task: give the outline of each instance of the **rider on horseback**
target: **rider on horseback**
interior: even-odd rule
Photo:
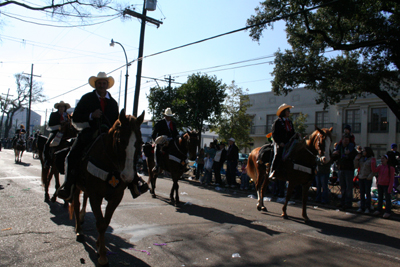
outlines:
[[[295,134],[294,127],[292,122],[289,118],[290,113],[290,109],[295,107],[283,103],[278,109],[276,114],[278,117],[274,122],[272,126],[272,137],[274,141],[274,158],[271,165],[269,178],[280,176],[282,169],[280,168],[282,163],[282,156],[284,147]]]
[[[50,167],[50,162],[51,158],[50,153],[50,145],[53,140],[56,136],[60,129],[63,124],[68,122],[68,115],[66,111],[71,107],[69,103],[64,103],[63,101],[59,101],[61,102],[55,104],[54,107],[57,111],[51,113],[50,116],[47,129],[51,132],[49,137],[44,147],[43,152],[46,167]]]
[[[158,173],[160,169],[160,165],[162,165],[162,159],[161,154],[167,152],[166,150],[168,146],[168,142],[176,138],[179,134],[175,122],[172,121],[172,117],[175,115],[170,108],[166,108],[164,114],[164,119],[159,120],[155,125],[154,130],[152,134],[152,139],[156,142],[155,157],[155,161],[156,165],[152,171]]]
[[[89,83],[95,90],[82,96],[74,111],[72,120],[75,127],[81,131],[78,135],[66,159],[66,165],[65,182],[57,194],[61,198],[68,200],[72,199],[73,187],[79,175],[78,173],[79,163],[81,162],[83,152],[88,145],[100,134],[99,129],[105,131],[112,126],[117,119],[119,115],[117,102],[113,99],[111,95],[107,90],[113,86],[114,80],[112,76],[107,77],[106,73],[100,71],[97,76],[93,76],[89,78]]]
[[[21,124],[19,129],[16,130],[15,135],[13,138],[12,142],[13,146],[14,146],[16,142],[20,137],[21,139],[21,134],[26,134],[26,132],[25,128],[23,124]]]

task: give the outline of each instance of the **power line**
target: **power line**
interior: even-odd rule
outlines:
[[[340,0],[335,0],[330,2],[326,3],[307,9],[293,13],[287,15],[281,16],[252,25],[241,28],[217,35],[207,38],[193,42],[183,45],[172,48],[145,56],[144,57],[135,59],[130,62],[128,62],[128,64],[132,64],[134,62],[138,60],[142,60],[146,58],[158,55],[175,50],[193,45],[221,37],[227,35],[242,31],[249,29],[253,27],[259,26],[272,22],[298,15],[305,12],[312,11],[312,10],[331,5],[339,1]],[[88,83],[85,83],[85,84],[69,91],[63,94],[57,96],[50,99],[49,100],[62,96],[66,94],[74,91],[86,85]],[[106,74],[109,74],[126,66],[126,64],[125,64]]]
[[[30,21],[22,19],[9,15],[8,15],[3,12],[2,11],[2,15],[18,20],[24,22],[37,25],[44,26],[52,27],[65,28],[70,28],[88,26],[92,26],[105,23],[116,19],[117,18],[123,16],[121,15],[116,16],[113,18],[100,22],[90,24],[78,25],[64,25],[66,26],[60,25],[55,25],[40,23]]]

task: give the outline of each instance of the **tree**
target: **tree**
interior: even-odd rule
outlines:
[[[205,125],[213,125],[217,122],[222,110],[222,104],[226,96],[225,91],[226,85],[224,84],[214,76],[210,76],[198,73],[189,76],[187,82],[179,87],[167,90],[166,88],[151,88],[150,93],[148,96],[149,102],[149,109],[155,116],[153,121],[161,115],[166,107],[171,107],[173,111],[176,115],[175,119],[181,130],[184,127],[199,131],[200,137],[201,139],[201,133],[205,131]]]
[[[392,0],[381,1],[371,0],[360,1],[356,0],[337,1],[321,0],[272,0],[262,2],[260,7],[256,8],[256,15],[247,20],[247,25],[257,25],[251,28],[250,35],[254,40],[259,41],[264,30],[273,26],[272,21],[280,15],[286,23],[286,30],[289,43],[293,49],[275,53],[275,67],[273,73],[272,90],[278,95],[287,94],[297,87],[303,86],[318,93],[317,103],[323,103],[325,108],[329,105],[337,103],[347,97],[354,99],[370,94],[374,94],[386,104],[400,120],[400,104],[395,100],[400,90],[399,82],[400,52],[400,5],[398,1]],[[327,53],[333,50],[342,52],[335,55]],[[318,6],[322,6],[315,10],[306,10]]]
[[[303,114],[301,111],[298,116],[293,120],[293,125],[296,133],[300,133],[303,136],[307,135],[306,134],[306,128],[307,128],[306,124],[308,116],[308,114]],[[291,120],[292,118],[292,113],[290,116]]]
[[[224,103],[224,110],[219,120],[218,126],[212,128],[219,134],[220,138],[226,141],[230,138],[233,137],[237,146],[241,149],[245,147],[250,147],[249,143],[252,142],[252,138],[250,136],[250,130],[252,122],[252,115],[247,114],[247,110],[250,105],[249,97],[245,92],[249,90],[244,90],[236,85],[234,81],[227,87],[228,93]]]
[[[171,107],[174,113],[176,113],[173,102],[177,97],[177,88],[165,87],[151,87],[149,95],[145,94],[148,100],[148,106],[149,110],[152,115],[153,122],[155,122],[164,117],[162,115],[167,107]],[[178,122],[178,128],[180,125]]]
[[[29,104],[30,78],[22,73],[20,74],[15,74],[14,76],[16,80],[16,93],[17,93],[15,98],[8,99],[6,102],[3,98],[1,102],[0,110],[6,114],[5,127],[5,132],[4,137],[7,138],[10,130],[12,126],[13,117],[16,112],[24,108]],[[32,100],[31,98],[32,103],[39,102],[43,102],[44,98],[42,84],[33,80],[32,87]]]

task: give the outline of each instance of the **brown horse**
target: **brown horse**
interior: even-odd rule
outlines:
[[[73,126],[71,122],[71,118],[68,114],[68,121],[61,125],[60,131],[63,135],[60,142],[58,146],[52,147],[50,149],[51,159],[49,168],[45,164],[43,157],[43,153],[44,145],[41,143],[39,150],[39,157],[41,161],[42,171],[41,176],[42,182],[42,186],[44,186],[45,194],[45,202],[50,202],[49,190],[49,186],[53,175],[55,179],[55,187],[56,191],[60,187],[60,183],[59,174],[64,173],[63,169],[63,165],[64,159],[67,153],[63,153],[62,163],[61,165],[56,163],[58,162],[57,157],[58,152],[71,147],[73,142],[74,141],[69,140],[77,136],[77,130]],[[51,199],[52,203],[56,201],[56,196],[55,193]]]
[[[194,131],[189,131],[178,139],[174,141],[170,142],[168,150],[170,155],[169,158],[163,158],[164,164],[166,166],[159,166],[166,171],[170,172],[173,181],[173,185],[171,189],[170,196],[171,204],[176,206],[180,204],[178,191],[179,187],[178,182],[180,178],[183,174],[187,165],[183,161],[183,165],[180,158],[184,157],[188,154],[189,160],[196,160],[196,153],[198,142],[198,133]],[[156,186],[156,180],[158,176],[158,173],[154,173],[152,170],[155,165],[154,157],[154,153],[149,152],[144,148],[145,155],[147,158],[147,163],[149,171],[149,177],[148,184],[151,184],[150,192],[153,198],[156,198],[155,190]]]
[[[26,147],[25,134],[20,134],[18,138],[14,141],[13,146],[15,157],[15,163],[21,163],[21,161],[23,153],[26,149]]]
[[[96,225],[98,233],[98,238],[96,242],[97,251],[99,256],[98,261],[98,266],[108,266],[108,260],[106,255],[105,238],[105,232],[111,220],[113,214],[123,197],[124,191],[129,183],[136,181],[136,164],[141,151],[142,139],[140,130],[140,126],[144,118],[144,112],[138,118],[128,115],[122,110],[118,119],[107,133],[101,135],[96,139],[83,159],[78,170],[79,178],[73,193],[73,199],[70,208],[70,215],[75,214],[75,230],[77,237],[77,241],[83,242],[84,237],[81,226],[84,212],[84,203],[81,212],[79,195],[82,190],[87,198],[88,197],[94,215],[96,219]],[[101,207],[103,199],[107,200],[107,204],[104,216]]]
[[[286,211],[288,202],[290,199],[294,188],[298,185],[302,185],[302,215],[305,221],[309,221],[307,214],[306,207],[308,195],[308,190],[314,178],[314,172],[316,164],[316,156],[325,157],[328,163],[330,160],[330,146],[332,142],[332,126],[329,130],[325,128],[321,129],[318,128],[310,135],[308,140],[302,140],[297,144],[295,146],[288,159],[287,159],[282,163],[282,167],[285,171],[286,175],[282,177],[277,176],[277,179],[287,181],[289,182],[287,192],[286,199],[282,209],[282,217],[288,218]],[[258,196],[257,210],[267,211],[267,209],[263,203],[263,199],[265,191],[270,181],[268,177],[269,169],[269,164],[258,164],[257,159],[260,147],[253,150],[249,156],[247,169],[249,177],[251,177],[255,183]],[[263,161],[267,163],[271,161]]]

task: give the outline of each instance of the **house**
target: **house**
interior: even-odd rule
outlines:
[[[298,88],[289,93],[287,96],[277,96],[272,92],[258,93],[249,95],[251,105],[246,112],[253,116],[253,123],[250,134],[254,141],[252,148],[262,146],[267,141],[266,136],[271,130],[272,124],[277,117],[276,112],[277,108],[283,103],[289,104],[295,107],[291,111],[294,120],[298,116],[300,112],[308,115],[306,124],[307,128],[306,132],[310,133],[315,130],[315,125],[321,128],[328,128],[333,127],[333,142],[338,142],[341,138],[343,131],[344,125],[350,125],[357,145],[366,146],[370,146],[377,157],[389,150],[392,143],[398,143],[400,139],[400,131],[399,122],[395,116],[383,101],[374,95],[367,95],[363,98],[359,98],[353,103],[350,99],[346,99],[335,105],[329,106],[325,111],[322,104],[316,104],[315,100],[317,95],[314,91],[303,88]]]

